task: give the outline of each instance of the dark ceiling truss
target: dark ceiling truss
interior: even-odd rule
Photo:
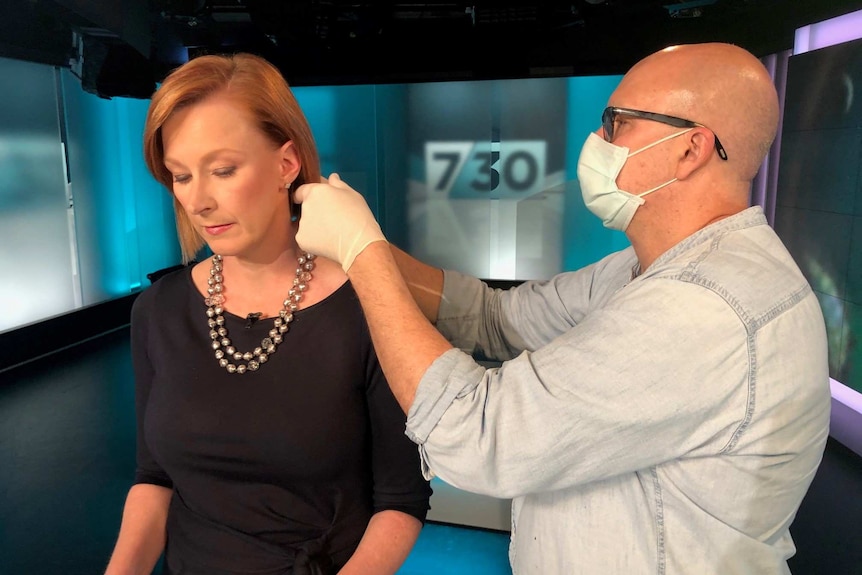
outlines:
[[[255,52],[275,62],[293,85],[357,84],[609,74],[621,74],[644,55],[671,44],[710,41],[734,42],[761,56],[792,48],[795,28],[862,8],[862,0],[590,0],[521,2],[498,0],[479,2],[353,2],[341,0],[67,0],[0,0],[0,56],[65,65],[87,76],[84,87],[105,96],[124,95],[146,97],[153,84],[188,57],[203,53]]]

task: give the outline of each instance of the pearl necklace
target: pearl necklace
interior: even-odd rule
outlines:
[[[205,298],[205,303],[208,307],[206,313],[212,341],[212,348],[220,366],[224,368],[230,373],[242,373],[259,370],[261,364],[265,363],[283,340],[283,334],[289,330],[289,324],[293,321],[295,312],[307,288],[307,284],[312,278],[311,272],[315,266],[313,254],[305,253],[297,257],[299,265],[296,270],[293,285],[274,324],[267,337],[262,340],[260,346],[249,352],[240,352],[231,344],[223,315],[225,298],[224,294],[222,256],[217,254],[212,257],[207,289],[209,297]]]

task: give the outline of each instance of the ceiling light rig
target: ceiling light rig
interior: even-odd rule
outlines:
[[[702,16],[704,7],[715,4],[717,0],[689,0],[663,6],[668,11],[670,18],[696,18]]]

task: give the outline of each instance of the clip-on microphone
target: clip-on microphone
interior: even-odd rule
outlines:
[[[246,318],[247,322],[245,326],[246,329],[250,329],[258,319],[262,316],[262,312],[253,312],[248,314]]]

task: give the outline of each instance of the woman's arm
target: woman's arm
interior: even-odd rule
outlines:
[[[340,571],[338,575],[366,575],[370,573],[377,575],[392,575],[396,573],[408,556],[420,533],[422,524],[418,519],[406,513],[394,510],[384,510],[373,515],[356,550],[350,559]]]
[[[363,536],[353,554],[340,571],[338,575],[392,575],[398,571],[419,536],[427,512],[432,491],[430,484],[422,475],[419,453],[416,445],[405,434],[406,417],[392,394],[381,369],[363,317],[363,334],[361,338],[368,376],[365,403],[371,429],[370,462],[372,474],[372,495],[374,512],[365,528]],[[357,314],[362,318],[361,311],[357,305]]]
[[[165,543],[165,531],[168,508],[172,494],[172,489],[150,484],[136,484],[131,487],[126,500],[118,539],[104,575],[149,575],[163,551]]]

